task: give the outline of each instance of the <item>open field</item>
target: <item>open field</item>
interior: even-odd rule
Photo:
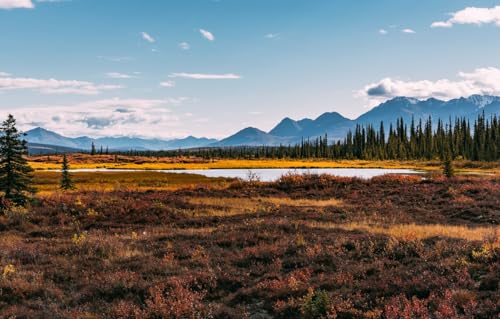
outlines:
[[[496,177],[461,177],[454,179],[384,176],[368,180],[322,176],[287,176],[274,183],[219,181],[200,182],[199,177],[183,177],[175,182],[175,176],[166,176],[176,187],[169,189],[147,185],[140,187],[117,187],[103,192],[90,187],[67,193],[45,191],[29,209],[11,208],[0,214],[0,317],[37,318],[403,318],[497,318],[500,298],[500,179]],[[137,183],[120,174],[75,177],[79,183],[94,185],[98,179],[128,183]],[[44,178],[48,188],[57,179],[57,173],[37,172],[39,186]]]
[[[72,169],[93,169],[97,168],[120,169],[166,170],[171,169],[244,169],[271,168],[385,168],[389,169],[396,168],[416,169],[433,171],[440,170],[443,164],[439,161],[375,161],[353,160],[277,160],[262,159],[246,160],[206,160],[198,158],[165,158],[126,156],[100,155],[93,156],[86,154],[70,154],[69,159]],[[457,171],[477,172],[500,173],[500,162],[485,162],[455,161]],[[60,169],[62,161],[62,156],[50,155],[52,156],[33,156],[29,158],[30,164],[35,170],[51,170]]]
[[[232,180],[224,178],[208,178],[200,175],[186,174],[162,173],[150,171],[134,172],[114,172],[87,172],[71,173],[72,178],[76,186],[78,191],[107,191],[130,190],[138,191],[155,190],[171,190],[181,188],[195,187],[201,185],[215,187],[228,185]],[[61,173],[52,171],[36,171],[34,174],[34,182],[39,194],[45,195],[59,190],[60,180]]]

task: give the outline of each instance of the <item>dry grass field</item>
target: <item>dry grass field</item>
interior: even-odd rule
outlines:
[[[165,182],[146,172],[132,177],[121,174],[74,175],[79,190],[65,193],[56,190],[57,173],[37,172],[37,182],[43,190],[30,208],[7,207],[0,216],[0,318],[356,318],[498,318],[500,294],[500,179],[496,177],[461,177],[453,179],[387,176],[366,180],[325,176],[287,176],[273,183],[209,180],[200,177],[164,175]],[[97,184],[111,185],[118,182],[120,187],[96,189]]]
[[[441,170],[442,165],[441,161],[376,161],[354,160],[285,160],[260,159],[246,160],[234,160],[220,159],[206,160],[194,157],[166,158],[129,156],[97,155],[93,156],[86,154],[70,154],[69,159],[72,169],[93,169],[97,168],[120,169],[158,170],[181,169],[247,169],[270,168],[376,168],[396,169],[401,168],[432,171]],[[489,163],[485,162],[457,161],[455,164],[457,171],[479,172],[500,174],[500,163],[496,162]],[[30,164],[35,170],[56,170],[61,168],[62,156],[52,155],[50,156],[33,156],[29,158]]]

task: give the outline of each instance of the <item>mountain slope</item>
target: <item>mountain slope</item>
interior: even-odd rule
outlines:
[[[251,146],[274,145],[279,145],[280,143],[287,144],[289,139],[290,138],[278,137],[270,134],[253,127],[248,127],[227,138],[220,141],[211,145],[212,146],[222,147],[231,146]]]
[[[396,120],[402,117],[406,123],[410,123],[412,116],[417,122],[420,118],[424,120],[431,116],[435,125],[438,118],[446,122],[457,117],[466,117],[472,124],[482,112],[487,117],[500,113],[500,97],[490,96],[474,95],[467,98],[461,98],[448,101],[443,101],[433,98],[422,100],[404,97],[398,97],[383,103],[367,112],[353,121],[335,112],[327,112],[314,119],[304,119],[297,121],[287,117],[280,122],[269,133],[252,127],[246,128],[220,141],[212,139],[189,137],[181,139],[167,141],[156,139],[144,139],[129,137],[107,137],[96,139],[92,139],[88,137],[69,138],[41,128],[37,128],[27,132],[26,140],[32,144],[54,145],[76,149],[89,150],[93,141],[97,148],[103,147],[112,150],[169,150],[183,148],[240,146],[285,145],[298,143],[303,138],[313,138],[327,134],[330,140],[343,139],[349,130],[353,130],[357,124],[379,126],[382,120],[387,131],[391,123],[395,124]]]
[[[98,150],[100,147],[123,151],[126,150],[168,150],[182,148],[204,147],[217,141],[213,139],[189,137],[182,139],[168,140],[168,141],[156,139],[145,139],[129,137],[106,137],[94,139],[86,137],[69,138],[48,130],[39,127],[26,132],[25,140],[30,144],[55,145],[61,147],[66,147],[74,149],[89,150],[93,142]]]
[[[428,118],[429,116],[436,120],[439,118],[446,122],[450,118],[461,117],[466,117],[473,122],[484,110],[486,115],[497,114],[500,110],[500,97],[474,95],[468,98],[462,98],[451,100],[447,102],[432,98],[427,100],[419,100],[403,97],[398,97],[383,103],[357,118],[355,122],[361,124],[369,124],[378,125],[382,120],[385,124],[394,123],[397,118],[403,117],[405,122],[409,122],[413,116],[415,120]]]

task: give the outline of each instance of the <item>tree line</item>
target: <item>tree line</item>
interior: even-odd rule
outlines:
[[[405,160],[462,159],[478,161],[497,161],[500,157],[500,125],[496,114],[489,118],[482,114],[472,124],[465,118],[456,118],[453,122],[450,118],[447,123],[440,119],[435,124],[430,116],[426,121],[412,119],[410,123],[405,123],[404,118],[397,119],[395,126],[391,123],[387,129],[383,121],[376,129],[373,125],[357,125],[354,130],[350,130],[343,140],[331,141],[326,134],[316,138],[303,139],[299,144],[274,146],[203,148],[167,151],[136,151],[120,152],[114,154],[159,157],[193,156],[208,159],[218,158],[229,159],[288,159],[351,159],[374,160]]]

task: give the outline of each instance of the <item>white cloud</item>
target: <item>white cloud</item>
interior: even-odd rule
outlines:
[[[417,32],[415,31],[414,30],[409,28],[404,28],[406,29],[402,29],[401,32],[408,34],[414,34]]]
[[[0,9],[16,9],[20,8],[29,9],[34,8],[34,3],[30,0],[0,0]]]
[[[165,81],[160,83],[160,86],[166,88],[171,88],[175,87],[176,84],[175,81]]]
[[[199,30],[199,31],[204,38],[210,41],[214,41],[215,40],[215,36],[210,32],[206,30],[202,29]]]
[[[179,98],[157,99],[132,99],[112,98],[67,105],[54,106],[42,105],[22,107],[16,107],[14,111],[8,110],[16,117],[21,129],[26,130],[39,126],[55,131],[68,136],[80,136],[84,135],[95,136],[134,136],[154,138],[166,138],[186,136],[187,132],[176,130],[182,124],[178,116],[174,114],[170,108],[181,105],[190,99],[181,97]],[[0,110],[0,114],[2,118],[6,116],[7,111]]]
[[[0,91],[25,90],[31,90],[46,94],[69,94],[92,95],[100,94],[102,91],[118,89],[122,88],[122,86],[114,85],[109,85],[95,84],[91,82],[84,81],[70,80],[42,79],[28,78],[0,77]]]
[[[0,9],[30,9],[35,8],[35,6],[33,2],[33,0],[0,0]],[[69,2],[73,0],[36,0],[37,3],[50,3],[65,2]]]
[[[145,32],[141,32],[141,35],[144,40],[150,43],[152,43],[156,42],[156,41],[152,36]]]
[[[36,0],[36,2],[43,3],[50,3],[65,2],[70,2],[73,0]]]
[[[11,76],[11,74],[4,72],[0,72],[0,77],[6,77]]]
[[[189,73],[173,73],[169,75],[169,77],[174,78],[185,78],[189,79],[208,80],[216,80],[235,79],[239,79],[243,78],[239,75],[230,73],[228,74],[209,74]]]
[[[280,33],[269,33],[264,36],[264,37],[268,39],[272,39],[277,38],[280,36]]]
[[[436,28],[449,28],[456,24],[470,24],[477,25],[490,24],[494,24],[500,28],[500,6],[496,6],[492,8],[488,8],[468,7],[464,9],[450,14],[451,18],[445,21],[438,21],[431,24],[431,27]]]
[[[471,72],[459,72],[456,79],[442,79],[435,81],[428,80],[410,81],[406,81],[389,77],[368,85],[356,93],[356,97],[361,97],[367,100],[369,106],[375,106],[383,102],[398,96],[410,97],[420,99],[426,99],[432,97],[447,101],[455,98],[466,97],[476,94],[487,95],[500,95],[500,69],[492,67],[486,68],[478,68]]]
[[[384,29],[381,29],[377,32],[382,35],[387,35],[388,33],[388,31]]]
[[[32,1],[30,0],[0,0],[0,9],[31,9],[35,7]]]
[[[108,78],[117,79],[130,79],[136,77],[128,74],[116,72],[109,72],[105,74]]]
[[[190,48],[190,44],[187,42],[180,42],[182,43],[178,43],[180,44],[178,45],[180,49],[185,50],[189,50]]]
[[[135,60],[133,58],[129,57],[124,57],[126,56],[120,57],[112,57],[102,56],[98,56],[99,59],[101,59],[112,62],[123,62]]]
[[[434,28],[450,28],[454,25],[450,22],[446,21],[438,21],[440,22],[435,22],[431,24],[431,27]]]

